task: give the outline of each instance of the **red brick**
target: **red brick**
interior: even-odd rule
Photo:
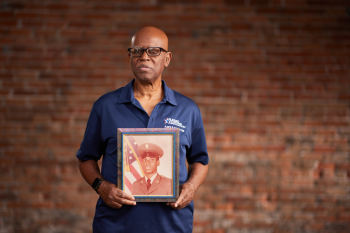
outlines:
[[[203,115],[211,161],[208,178],[196,195],[194,232],[272,232],[276,233],[309,232],[345,232],[349,227],[349,203],[347,190],[350,182],[349,143],[350,132],[349,111],[350,90],[349,67],[349,17],[346,1],[301,0],[231,1],[134,1],[66,1],[54,2],[45,0],[40,2],[22,1],[3,3],[0,15],[1,68],[0,73],[0,164],[1,176],[0,195],[2,202],[0,213],[8,223],[0,228],[5,232],[45,232],[49,229],[77,233],[90,231],[97,195],[83,180],[78,172],[75,155],[80,143],[92,104],[102,94],[124,85],[132,78],[126,50],[130,43],[129,38],[139,27],[148,24],[160,26],[168,33],[174,58],[164,77],[169,86],[194,99],[198,104]],[[66,216],[78,223],[73,224]]]

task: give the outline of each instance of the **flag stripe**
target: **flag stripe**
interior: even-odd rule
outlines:
[[[136,180],[141,179],[139,178],[143,177],[143,172],[141,168],[137,153],[137,145],[135,139],[131,136],[126,136],[123,138],[125,141],[125,146],[126,144],[125,151],[126,154],[125,159],[125,165],[124,186],[124,191],[128,193],[132,194],[132,183]]]
[[[132,173],[136,180],[140,179],[141,177],[139,173],[133,165],[131,165],[130,168],[130,172]]]
[[[125,179],[125,185],[129,190],[130,192],[132,189],[132,185],[130,181],[128,180],[130,179]]]

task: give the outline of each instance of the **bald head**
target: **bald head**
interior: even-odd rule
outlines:
[[[146,26],[137,31],[133,36],[131,40],[131,47],[161,47],[166,50],[168,50],[168,38],[165,32],[158,28],[151,26]]]

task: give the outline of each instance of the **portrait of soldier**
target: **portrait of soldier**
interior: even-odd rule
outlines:
[[[151,143],[145,143],[140,145],[138,149],[138,154],[140,161],[141,167],[143,171],[144,176],[134,182],[132,186],[132,195],[172,195],[172,180],[158,173],[158,168],[160,165],[160,159],[164,153],[161,147],[155,144]]]

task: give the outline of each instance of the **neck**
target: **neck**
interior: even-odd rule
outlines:
[[[156,173],[157,172],[150,174],[145,174],[145,176],[149,179],[151,179],[153,175],[154,176]]]
[[[136,79],[134,83],[134,95],[136,99],[145,99],[143,98],[152,99],[157,99],[161,100],[163,97],[162,83],[161,79],[158,79],[153,82],[143,82]]]

